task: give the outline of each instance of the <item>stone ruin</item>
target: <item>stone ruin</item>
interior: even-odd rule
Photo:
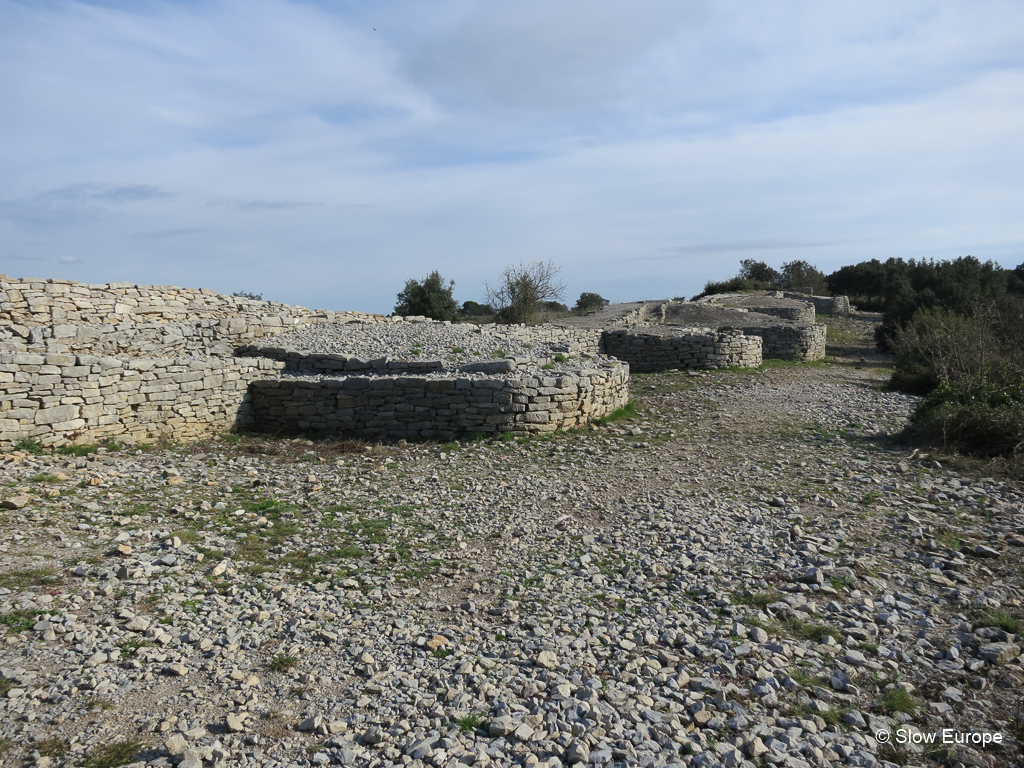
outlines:
[[[13,279],[0,275],[0,447],[9,448],[28,438],[47,445],[112,441],[144,443],[166,438],[189,440],[233,428],[282,433],[335,433],[371,439],[447,439],[469,433],[525,435],[581,426],[626,404],[630,371],[760,365],[763,355],[813,360],[824,355],[824,326],[807,322],[806,308],[795,318],[761,312],[768,304],[746,305],[750,298],[727,297],[698,304],[668,301],[615,305],[596,315],[543,326],[454,325],[418,318],[320,310],[227,296],[210,290],[122,283],[91,284],[49,279]],[[448,346],[425,351],[418,342],[399,339],[438,338]],[[771,298],[808,307],[813,321],[814,304]],[[363,338],[364,351],[351,349],[355,338]]]

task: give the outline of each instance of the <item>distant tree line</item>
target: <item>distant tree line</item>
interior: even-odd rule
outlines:
[[[725,281],[708,281],[703,291],[693,298],[716,294],[763,290],[787,290],[804,289],[816,294],[825,294],[828,289],[827,277],[820,270],[804,260],[796,260],[782,264],[781,270],[776,270],[764,262],[750,259],[740,261],[740,269],[737,275]]]
[[[593,292],[583,292],[571,311],[561,300],[566,286],[557,279],[561,269],[551,261],[527,264],[509,265],[495,284],[485,284],[486,304],[467,300],[460,306],[453,296],[455,281],[447,281],[435,270],[422,280],[409,279],[397,297],[394,313],[401,315],[425,316],[438,320],[454,321],[472,319],[478,321],[482,319],[504,323],[528,323],[570,314],[586,314],[609,305],[608,300]]]

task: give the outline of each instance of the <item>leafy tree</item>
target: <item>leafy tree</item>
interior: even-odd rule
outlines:
[[[582,315],[590,312],[600,310],[611,302],[598,294],[591,292],[583,292],[572,309],[573,313]]]
[[[741,267],[738,275],[745,280],[755,281],[766,285],[764,286],[774,286],[778,284],[781,277],[780,273],[765,263],[751,259],[745,259],[740,261]]]
[[[422,281],[412,280],[407,281],[403,290],[398,294],[394,312],[399,315],[421,315],[437,320],[456,320],[459,315],[458,305],[453,296],[454,280],[446,283],[436,269]]]
[[[795,260],[783,264],[781,273],[775,283],[781,288],[792,290],[799,288],[808,288],[815,294],[825,293],[828,289],[827,279],[823,272],[804,260]]]
[[[561,269],[550,261],[507,266],[497,286],[486,285],[487,302],[495,309],[500,321],[506,323],[524,323],[532,321],[544,303],[561,299],[566,286],[556,279]]]
[[[463,303],[460,313],[463,317],[477,317],[493,315],[495,310],[488,304],[483,304],[473,301],[467,301]]]

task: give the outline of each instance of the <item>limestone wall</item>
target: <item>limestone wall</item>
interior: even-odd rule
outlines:
[[[603,335],[603,348],[607,354],[628,363],[632,371],[645,372],[681,368],[694,368],[705,369],[737,366],[756,367],[762,363],[762,341],[758,335],[748,335],[737,329],[694,329],[671,332],[652,330],[632,330],[622,329],[605,331]]]
[[[763,327],[759,326],[743,327],[743,334],[762,337],[762,353],[764,358],[771,358],[804,361],[810,361],[824,358],[826,350],[826,326],[821,324],[786,326],[782,325]]]
[[[224,358],[199,359],[191,358],[128,359],[86,355],[7,353],[0,353],[0,447],[9,448],[23,438],[34,438],[46,445],[119,439],[145,443],[166,435],[181,440],[194,439],[213,432],[252,424],[247,388],[250,382],[281,369],[284,364],[267,360]]]
[[[28,326],[70,323],[107,324],[157,322],[193,322],[200,319],[232,319],[235,331],[241,330],[243,320],[253,324],[285,327],[306,322],[340,321],[387,322],[392,318],[365,313],[316,310],[269,301],[260,301],[228,296],[206,288],[198,289],[125,283],[88,284],[67,280],[25,278],[15,279],[0,274],[0,322]]]
[[[783,297],[812,303],[818,313],[840,316],[847,316],[850,312],[850,304],[848,296],[834,296],[828,297],[816,296],[795,292],[785,292]]]
[[[740,305],[749,311],[802,323],[813,323],[816,315],[815,304],[808,302],[804,302],[791,306],[780,306],[769,303],[761,304],[754,301],[745,301]]]
[[[475,378],[471,377],[354,377],[315,379],[284,377],[252,382],[251,387],[253,412],[256,429],[273,432],[307,431],[363,437],[448,438],[474,432],[526,434],[552,431],[583,425],[589,420],[607,414],[628,402],[628,367],[616,361],[609,361],[589,371],[547,377],[531,376]]]

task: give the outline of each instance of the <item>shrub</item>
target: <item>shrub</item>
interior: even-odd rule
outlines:
[[[596,293],[590,292],[582,292],[572,310],[573,313],[581,315],[600,310],[609,304],[609,300]]]
[[[421,315],[437,320],[456,320],[459,315],[459,307],[453,296],[454,280],[447,283],[435,269],[423,281],[411,280],[407,281],[404,288],[398,295],[394,311],[399,315]]]
[[[814,293],[827,293],[829,286],[827,279],[821,271],[806,261],[799,260],[783,263],[781,271],[776,270],[764,262],[747,259],[740,261],[740,272],[734,277],[722,282],[707,281],[703,292],[693,298],[721,293],[733,293],[763,290],[774,290],[804,288],[809,289]]]
[[[467,301],[463,303],[460,313],[463,317],[484,317],[494,315],[494,310],[489,304],[483,304],[473,301]]]
[[[507,266],[497,286],[486,285],[487,301],[494,308],[499,321],[506,323],[526,323],[532,321],[545,303],[560,300],[566,286],[556,279],[561,269],[549,261]]]
[[[920,310],[906,327],[897,331],[890,342],[896,357],[896,367],[891,383],[895,387],[925,395],[916,408],[904,433],[906,437],[982,456],[1007,456],[1019,451],[1024,442],[1024,353],[1015,337],[1017,329],[1002,316],[994,304],[973,307],[966,316],[939,307]]]

